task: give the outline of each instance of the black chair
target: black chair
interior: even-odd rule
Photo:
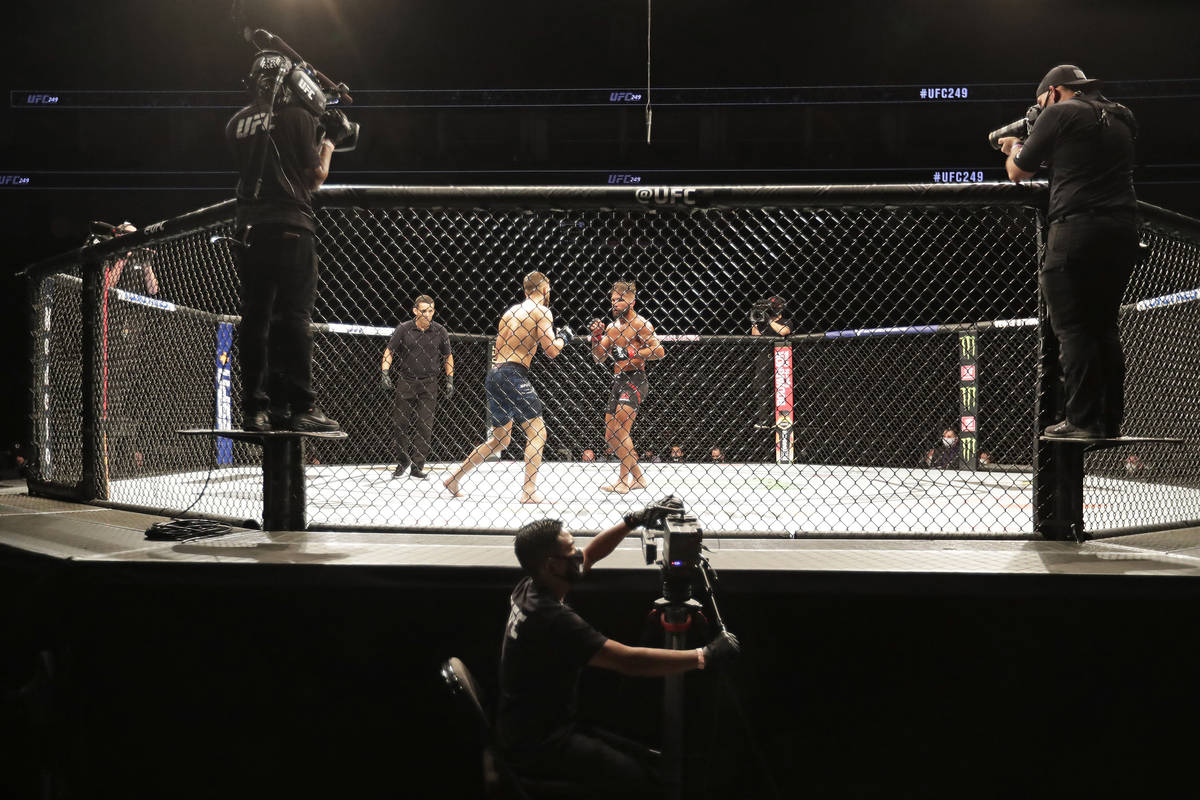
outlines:
[[[585,787],[564,781],[538,780],[520,777],[497,749],[491,722],[479,686],[465,664],[458,657],[451,657],[441,665],[441,675],[452,696],[469,710],[467,715],[472,717],[477,726],[483,742],[483,774],[486,793],[489,798],[513,796],[523,800],[565,800],[587,797]]]

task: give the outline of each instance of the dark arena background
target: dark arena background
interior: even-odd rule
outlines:
[[[7,31],[0,187],[8,236],[3,275],[8,366],[0,445],[0,796],[18,798],[173,797],[519,797],[484,768],[485,733],[441,673],[452,655],[472,670],[489,712],[497,695],[499,647],[518,570],[511,533],[530,520],[554,515],[584,542],[643,505],[674,493],[696,517],[719,580],[711,594],[744,651],[726,671],[689,674],[680,687],[585,669],[579,716],[657,746],[682,736],[682,798],[1169,796],[1190,792],[1197,711],[1193,634],[1200,615],[1200,61],[1196,2],[793,2],[310,0],[84,3],[20,3]],[[228,245],[236,177],[222,136],[252,57],[230,5],[351,89],[359,147],[334,155],[330,178],[315,197],[321,275],[314,314],[314,377],[319,400],[349,438],[263,445],[241,439],[238,282]],[[1075,62],[1139,117],[1136,184],[1146,258],[1136,267],[1120,311],[1131,442],[1090,449],[1039,441],[1037,431],[1058,418],[1057,353],[1035,276],[1045,230],[1046,183],[1010,184],[986,134],[1022,115],[1046,69]],[[608,311],[612,281],[630,278],[666,349],[634,431],[649,489],[618,496],[598,490],[618,475],[602,430],[611,373],[578,344],[530,368],[549,429],[537,508],[519,503],[524,437],[464,479],[464,498],[450,498],[441,482],[487,433],[483,384],[499,315],[521,296],[520,276],[537,268],[551,277],[555,320],[580,332]],[[454,350],[457,392],[438,407],[426,480],[393,476],[392,395],[379,386],[382,349],[418,294],[432,295]],[[632,535],[571,594],[571,605],[601,632],[627,644],[662,644],[647,616],[665,584]],[[781,297],[790,337],[751,336],[748,316],[756,300]],[[123,239],[83,248],[95,222],[138,226]],[[149,527],[191,519],[185,541],[149,540]],[[152,267],[154,285],[113,279],[118,263]],[[944,429],[959,437],[953,459],[937,463]],[[208,427],[230,436],[181,436]]]

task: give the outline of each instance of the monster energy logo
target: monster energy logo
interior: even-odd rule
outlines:
[[[964,462],[969,463],[973,461],[976,456],[977,442],[974,436],[965,436],[960,437],[961,457]]]
[[[977,401],[977,388],[974,386],[960,386],[960,396],[962,407],[965,411],[971,412],[975,410]]]
[[[973,335],[962,335],[960,338],[960,358],[965,361],[969,360],[973,360],[977,357],[976,342],[976,337]]]

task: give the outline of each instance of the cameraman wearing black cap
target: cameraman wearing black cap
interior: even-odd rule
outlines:
[[[1137,205],[1132,179],[1137,124],[1130,110],[1095,91],[1099,83],[1071,64],[1051,68],[1037,88],[1036,97],[1041,110],[1025,143],[1010,136],[1000,140],[1009,178],[1016,183],[1032,177],[1041,165],[1050,165],[1049,229],[1039,283],[1055,336],[1059,343],[1065,393],[1065,419],[1045,430],[1046,437],[1088,439],[1119,436],[1124,413],[1124,357],[1119,337],[1118,312],[1138,252]]]
[[[335,145],[327,137],[317,115],[307,108],[284,79],[296,66],[283,54],[264,50],[256,55],[246,82],[253,102],[233,115],[224,133],[235,157],[239,175],[237,191],[237,238],[245,245],[238,257],[242,318],[239,330],[243,391],[243,429],[252,430],[338,431],[341,427],[317,408],[311,383],[312,317],[318,270],[314,241],[316,222],[310,196],[326,179]]]

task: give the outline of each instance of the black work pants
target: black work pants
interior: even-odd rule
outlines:
[[[660,798],[663,790],[659,756],[644,745],[600,728],[571,725],[534,751],[509,753],[508,758],[520,777],[570,782],[586,792],[586,797],[607,800],[615,798]]]
[[[1115,435],[1124,417],[1124,388],[1125,364],[1118,326],[1118,310],[1131,275],[1138,241],[1134,214],[1112,216],[1083,214],[1050,224],[1045,257],[1039,276],[1040,287],[1060,350],[1066,420],[1078,427],[1094,428]]]
[[[422,469],[429,455],[433,422],[438,396],[438,376],[424,379],[410,379],[402,377],[396,379],[396,389],[393,419],[396,445],[399,463],[410,460],[418,469]]]
[[[312,333],[311,324],[317,277],[317,264],[313,232],[285,225],[261,224],[251,227],[246,248],[239,259],[242,319],[238,329],[241,362],[243,411],[249,415],[272,406],[298,412],[312,408],[315,402],[311,378]]]

